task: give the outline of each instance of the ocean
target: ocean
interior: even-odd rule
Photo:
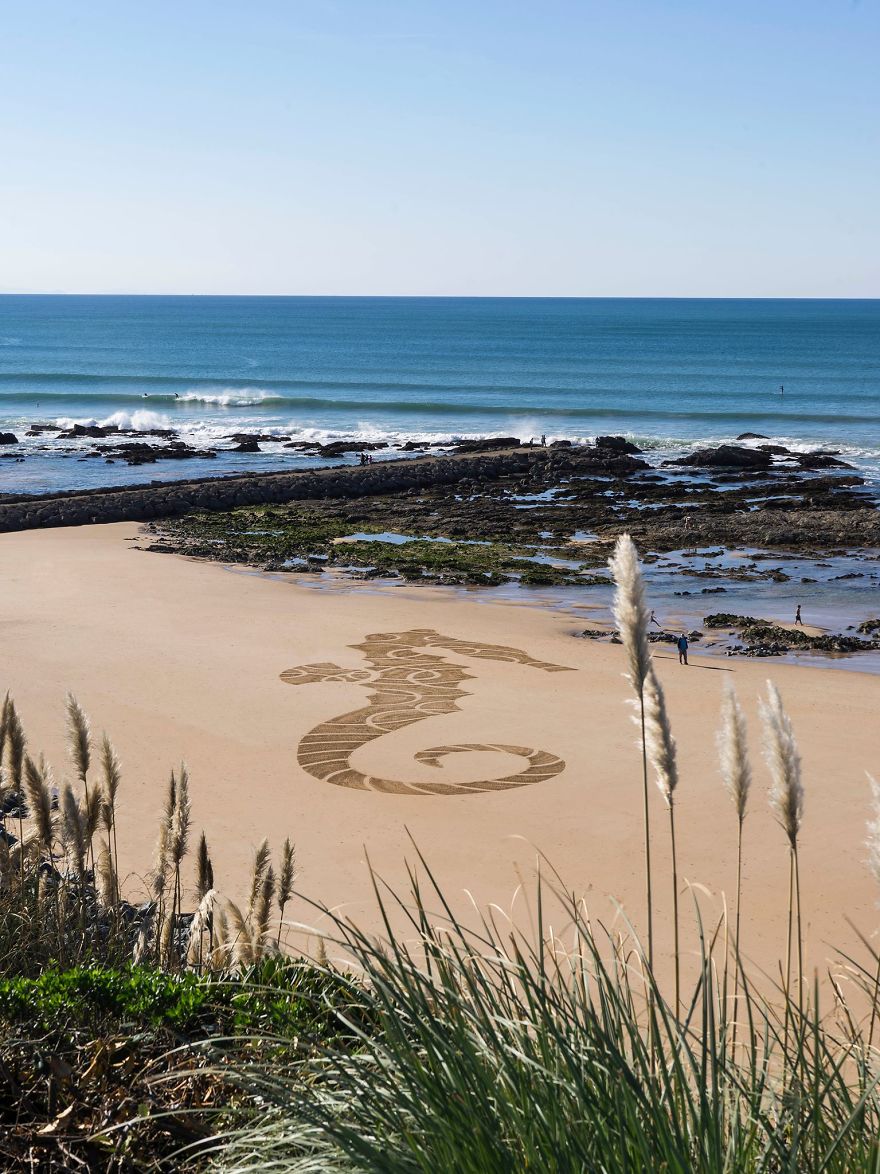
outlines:
[[[768,300],[29,296],[0,296],[0,430],[14,433],[21,443],[0,448],[0,492],[32,492],[301,466],[323,462],[283,446],[285,440],[440,441],[479,436],[590,438],[602,433],[623,434],[660,458],[752,431],[791,447],[833,447],[874,480],[880,480],[880,300]],[[95,443],[24,435],[33,424],[67,427],[74,423],[111,423],[134,428],[173,428],[188,444],[222,449],[217,458],[167,462],[134,468],[83,457]],[[256,454],[231,453],[230,434],[252,431],[272,436]]]

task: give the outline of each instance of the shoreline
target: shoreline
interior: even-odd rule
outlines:
[[[880,628],[875,591],[880,582],[880,510],[873,492],[832,452],[793,453],[776,445],[725,445],[655,466],[623,437],[607,436],[590,445],[522,446],[509,439],[463,442],[458,451],[353,466],[147,484],[130,488],[0,499],[0,531],[134,520],[153,522],[154,550],[173,551],[285,573],[341,573],[352,578],[476,586],[509,594],[540,589],[565,608],[565,594],[608,613],[607,557],[618,534],[628,531],[640,547],[660,617],[655,638],[673,642],[681,631],[723,653],[751,656],[858,655],[880,672]],[[786,624],[802,606],[810,624]]]
[[[641,922],[639,767],[619,648],[571,638],[569,623],[548,612],[433,592],[366,593],[355,590],[319,592],[261,575],[221,573],[219,567],[182,557],[156,558],[136,548],[139,530],[131,524],[2,535],[4,681],[19,705],[31,746],[45,749],[60,779],[66,769],[63,696],[73,689],[98,732],[106,728],[122,759],[125,795],[119,832],[123,855],[143,878],[150,868],[163,785],[169,769],[185,758],[192,778],[195,827],[207,831],[219,882],[232,896],[246,884],[252,847],[269,833],[275,846],[288,834],[296,841],[303,874],[299,890],[368,923],[373,913],[364,851],[388,883],[405,888],[404,859],[414,856],[409,832],[461,907],[493,901],[508,909],[520,876],[533,877],[539,849],[599,915],[614,918],[612,897]],[[395,794],[333,786],[297,766],[297,747],[310,729],[364,704],[364,688],[356,679],[287,683],[280,674],[298,666],[334,662],[347,672],[363,670],[367,634],[429,630],[449,640],[517,649],[564,672],[473,656],[443,644],[424,653],[467,675],[457,707],[364,745],[352,759],[357,770],[420,784],[443,779],[461,785],[518,771],[522,761],[496,749],[420,764],[416,755],[430,746],[472,744],[527,746],[556,755],[564,771],[535,784],[468,794]],[[803,752],[807,803],[803,845],[811,959],[824,963],[828,941],[840,947],[839,909],[869,934],[875,921],[875,892],[859,851],[869,804],[864,775],[876,758],[873,717],[880,702],[880,677],[773,664],[771,674],[783,692]],[[718,777],[714,743],[722,679],[735,680],[750,721],[750,741],[757,786],[747,825],[746,899],[750,914],[747,954],[761,964],[775,964],[784,931],[784,900],[767,903],[767,893],[784,893],[788,868],[784,838],[767,809],[755,706],[768,666],[745,660],[720,663],[695,653],[687,670],[654,649],[679,745],[683,876],[708,888],[707,909],[720,913],[722,892],[732,893],[736,822]],[[662,827],[662,798],[651,791],[657,827]],[[309,924],[309,909],[299,901],[291,916]],[[658,869],[665,863],[666,847],[658,831]]]

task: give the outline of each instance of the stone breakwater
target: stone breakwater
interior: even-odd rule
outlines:
[[[471,481],[477,484],[512,475],[527,475],[535,464],[552,465],[558,457],[554,450],[517,450],[395,460],[374,465],[237,476],[36,496],[7,496],[0,500],[0,532],[65,526],[147,520],[178,516],[194,511],[227,510],[238,506],[283,503],[299,500],[340,499],[420,490],[431,487]]]

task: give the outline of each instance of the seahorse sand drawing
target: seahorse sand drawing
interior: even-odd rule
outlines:
[[[349,671],[331,663],[304,665],[283,672],[280,678],[289,684],[310,684],[328,681],[359,683],[371,690],[369,705],[316,726],[302,738],[298,750],[298,763],[311,775],[339,786],[399,794],[455,795],[513,788],[549,779],[564,770],[565,762],[550,752],[503,744],[461,744],[436,747],[418,752],[414,758],[425,765],[440,766],[440,758],[455,753],[481,751],[509,753],[525,759],[528,765],[520,772],[495,779],[456,784],[449,782],[404,782],[367,775],[351,766],[353,752],[383,735],[431,717],[456,712],[458,700],[469,695],[460,685],[473,677],[463,667],[424,650],[435,647],[477,658],[514,663],[549,672],[574,671],[566,667],[537,660],[518,649],[470,642],[443,636],[431,629],[417,629],[404,632],[372,634],[354,648],[363,653],[370,668]]]

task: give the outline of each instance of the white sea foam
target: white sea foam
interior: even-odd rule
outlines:
[[[119,411],[100,421],[102,426],[110,426],[115,425],[122,429],[130,429],[140,431],[159,428],[165,429],[174,427],[168,417],[150,410],[140,409],[133,412]]]
[[[241,388],[239,389],[223,389],[213,393],[207,393],[200,391],[190,391],[178,396],[176,402],[180,403],[201,404],[217,407],[246,407],[259,405],[269,399],[275,398],[272,394],[258,388]]]

